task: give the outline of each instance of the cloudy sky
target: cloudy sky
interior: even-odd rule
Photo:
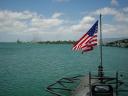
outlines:
[[[102,21],[103,24],[102,27],[103,37],[106,38],[118,38],[123,37],[127,38],[128,36],[128,29],[127,31],[128,23],[128,0],[0,0],[0,42],[13,42],[19,39],[19,40],[24,41],[36,41],[57,40],[78,40],[82,35],[86,33],[89,29],[99,17],[100,12],[103,16]]]

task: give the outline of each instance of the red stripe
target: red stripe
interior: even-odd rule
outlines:
[[[86,47],[81,50],[83,51],[89,51],[93,49],[93,47]]]
[[[91,38],[82,46],[80,47],[83,48],[88,46],[89,48],[90,45],[93,46],[97,45],[97,38],[92,38],[94,37]],[[95,37],[97,36],[93,36]]]
[[[88,34],[85,34],[82,38],[80,38],[80,40],[75,43],[74,47],[73,47],[73,50],[78,50],[81,49],[81,47],[84,42],[85,44],[92,40],[90,40],[94,38],[97,37],[97,34],[94,35],[94,36],[92,36],[92,38],[88,40],[87,39],[90,37]],[[85,36],[87,36],[86,39]],[[83,41],[81,42],[81,41]],[[87,35],[88,35],[88,36]],[[83,39],[83,40],[82,39]],[[85,39],[85,40],[84,39]],[[87,42],[86,42],[87,41]],[[80,43],[80,44],[79,44]]]
[[[86,41],[88,38],[84,40],[81,44],[85,42],[88,43],[90,41],[92,41],[90,40],[98,36],[97,35],[97,34],[93,36],[86,42]],[[90,36],[89,35],[89,37],[90,37]]]
[[[97,39],[92,39],[91,42],[97,42]]]
[[[91,36],[87,35],[89,36],[83,40],[80,44],[81,46],[84,42],[85,43],[91,39],[88,40],[88,38]]]
[[[88,47],[88,43],[89,44],[91,37],[87,42],[82,44],[81,47],[85,46],[86,44]]]
[[[79,49],[76,47],[78,47],[80,42],[81,42],[83,38],[86,38],[84,37],[88,35],[86,34],[81,38],[79,39],[81,40],[79,40],[74,44],[73,49]]]
[[[83,50],[83,52],[87,52],[92,50],[94,49],[85,49],[87,50]]]
[[[77,48],[75,49],[81,49],[81,47],[80,47],[82,43],[82,42],[80,42],[83,41],[85,40],[83,39],[87,40],[89,37],[90,36],[86,35],[87,37],[82,39],[78,43],[75,47]]]
[[[87,33],[83,35],[74,45],[75,47],[87,34]]]
[[[81,48],[82,48],[83,45],[88,44],[85,42],[90,40],[85,40],[87,41],[80,43],[82,44],[78,46]]]
[[[91,38],[83,45],[85,46],[81,46],[82,47],[86,46],[84,45],[86,44],[87,46],[89,42],[90,43],[97,42],[97,37],[95,40],[93,37]]]
[[[97,34],[93,35],[95,36],[91,36],[93,37],[97,37]]]
[[[98,42],[97,37],[97,32],[95,32],[98,31],[98,23],[94,23],[96,24],[94,27],[94,25],[90,28],[94,28],[96,29],[92,31],[96,31],[91,35],[90,37],[89,33],[90,35],[92,30],[90,30],[85,34],[74,44],[73,49],[74,51],[74,49],[77,50],[83,50],[81,51],[86,52],[92,50],[93,50],[94,46],[98,45],[97,44],[97,40]],[[97,22],[98,22],[98,21],[97,20]],[[93,36],[92,37],[92,35],[93,35]]]
[[[82,48],[82,49],[86,47],[92,47],[97,45],[97,43],[93,43],[95,44],[86,45],[80,48]]]

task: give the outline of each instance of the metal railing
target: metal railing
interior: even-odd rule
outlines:
[[[61,91],[69,92],[72,93],[70,92],[74,90],[68,86],[71,84],[72,85],[78,83],[76,82],[80,81],[80,78],[84,76],[82,75],[77,75],[79,76],[70,77],[66,78],[66,77],[60,79],[54,83],[50,85],[46,88],[46,90],[55,96],[64,96],[64,94],[61,94]]]
[[[69,96],[70,93],[71,94],[74,90],[74,88],[76,88],[76,83],[78,86],[78,83],[82,80],[80,79],[86,75],[76,75],[78,76],[70,77],[65,77],[58,80],[54,83],[49,85],[46,89],[46,90],[54,96]],[[109,71],[104,71],[104,76],[103,78],[99,77],[98,76],[96,73],[96,71],[92,71],[94,72],[91,72],[91,79],[103,79],[103,83],[112,84],[113,86],[113,84],[117,86],[114,87],[117,92],[117,95],[119,92],[119,94],[123,92],[123,93],[127,93],[128,91],[128,73],[121,72],[117,72],[115,75],[115,72]],[[69,93],[68,95],[65,95],[66,92]],[[117,96],[121,96],[123,95],[119,95]],[[74,85],[75,85],[75,86],[71,86]]]

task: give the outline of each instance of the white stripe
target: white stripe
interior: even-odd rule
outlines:
[[[93,36],[90,36],[86,33],[86,35],[84,36],[84,38],[78,42],[78,44],[75,45],[73,48],[73,50],[81,50],[82,49],[83,50],[85,48],[86,49],[87,48],[87,49],[90,49],[91,47],[84,47],[86,45],[94,44],[97,43],[97,41],[93,41],[94,40],[97,39],[97,33],[94,34]],[[85,40],[86,38],[87,40]],[[88,41],[90,41],[89,43]],[[93,41],[92,43],[91,41]],[[82,48],[83,46],[84,48]],[[95,36],[96,36],[96,37]],[[85,40],[85,41],[84,40]],[[84,42],[83,41],[84,41]],[[83,43],[82,42],[83,42]],[[87,42],[88,42],[88,43]],[[81,43],[82,43],[82,44]]]
[[[87,34],[81,41],[80,40],[76,46],[78,50],[80,45],[86,38],[88,38],[89,35]]]
[[[91,41],[87,43],[84,43],[82,44],[81,48],[84,47],[85,45],[92,45],[92,44],[96,44],[97,43],[97,41],[92,41],[93,40],[97,39],[97,37],[94,37],[94,38],[92,37],[90,38],[90,40],[87,41]],[[92,41],[92,42],[91,42]]]
[[[86,45],[87,45],[87,42],[92,38],[90,37],[84,42],[83,43],[81,46],[81,48]]]

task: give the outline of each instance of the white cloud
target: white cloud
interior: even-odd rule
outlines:
[[[111,0],[111,4],[114,5],[118,6],[116,5],[118,5],[118,1],[116,0]]]
[[[109,37],[107,38],[118,37],[128,37],[127,24],[128,26],[128,16],[127,7],[121,9],[117,9],[108,7],[104,7],[106,8],[103,8],[95,10],[95,12],[92,12],[91,15],[100,15],[98,14],[106,15],[102,17],[108,17],[109,15],[108,21],[111,17],[113,21],[111,21],[115,23],[111,24],[112,23],[108,24],[104,23],[103,26],[103,37]]]
[[[103,24],[103,37],[107,38],[105,37],[110,38],[112,38],[113,36],[113,38],[126,37],[128,36],[127,27],[127,25],[123,24],[112,24],[114,25],[110,24]]]
[[[59,13],[52,14],[54,15],[50,18],[44,18],[43,16],[36,13],[30,12],[29,11],[17,12],[10,11],[4,10],[6,11],[0,11],[0,19],[1,23],[0,21],[0,26],[11,27],[12,29],[12,27],[16,28],[15,27],[19,28],[24,27],[22,28],[29,27],[37,27],[42,28],[40,27],[45,28],[46,26],[46,28],[60,25],[60,24],[64,21],[58,18],[58,17],[62,15]]]
[[[86,16],[79,22],[82,24],[86,24],[90,23],[95,20],[95,18],[90,16]]]
[[[39,35],[36,33],[41,33],[41,34],[45,32],[51,28],[58,26],[60,26],[63,22],[63,20],[58,18],[59,17],[63,14],[59,13],[54,13],[50,18],[46,18],[43,16],[34,12],[25,11],[21,12],[12,11],[6,10],[0,10],[0,35],[10,34],[6,36],[10,36],[14,37],[14,34],[18,39],[18,37],[22,38],[22,36],[28,36],[28,38],[32,38],[32,34],[36,34]],[[9,38],[5,38],[5,40],[7,39]],[[34,38],[36,37],[35,35]]]
[[[52,17],[53,18],[57,18],[61,16],[63,14],[61,13],[54,13]]]
[[[100,14],[105,15],[114,15],[118,13],[115,9],[107,7],[99,9],[92,13],[98,15]]]
[[[99,9],[94,12],[92,12],[92,14],[97,15],[101,14],[104,15],[112,15],[115,19],[116,21],[123,22],[128,22],[128,13],[126,13],[122,10],[126,10],[125,11],[128,9],[124,9],[118,10],[114,8],[107,7]]]
[[[45,16],[38,14],[34,12],[26,11],[19,12],[6,10],[0,10],[0,41],[15,41],[18,39],[25,41],[29,41],[52,40],[76,40],[78,39],[89,30],[90,27],[94,24],[95,20],[95,16],[100,14],[101,13],[104,15],[108,15],[114,18],[114,24],[109,24],[104,22],[103,27],[103,37],[119,37],[128,36],[127,28],[128,20],[128,16],[127,7],[118,10],[114,8],[105,7],[105,8],[98,9],[93,12],[92,13],[90,16],[85,16],[78,21],[68,21],[63,18],[64,19],[59,18],[64,14],[58,12],[51,15],[51,17],[47,17],[47,19]]]
[[[13,12],[8,10],[4,10],[2,11],[2,10],[0,10],[0,19],[4,19],[5,18],[5,19],[15,19],[15,20],[27,20],[27,19],[31,19],[32,17],[36,17],[37,15],[36,13],[32,13],[28,11],[23,11],[23,12]],[[6,17],[6,18],[5,17]]]
[[[32,22],[31,20],[32,24],[31,22],[32,26],[33,27],[46,28],[51,28],[49,27],[57,26],[61,24],[62,24],[63,20],[61,20],[57,18],[44,19],[40,18],[32,18]]]
[[[124,12],[128,12],[128,7],[126,7],[124,8],[123,9]]]
[[[96,19],[94,17],[86,16],[84,17],[83,18],[78,24],[76,24],[71,26],[71,29],[76,32],[80,32],[83,31],[90,26],[90,24]]]

